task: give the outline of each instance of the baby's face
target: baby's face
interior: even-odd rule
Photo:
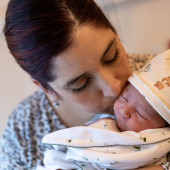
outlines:
[[[117,100],[114,105],[114,109],[115,115],[117,119],[117,124],[119,129],[123,131],[133,131],[138,132],[146,129],[150,129],[163,127],[165,126],[165,122],[164,120],[152,107],[138,91],[130,84],[128,84],[124,89],[123,91]]]

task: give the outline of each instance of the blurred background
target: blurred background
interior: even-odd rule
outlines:
[[[162,52],[170,48],[170,9],[169,11],[170,4],[170,0],[106,0],[95,0],[103,10],[106,15],[113,24],[117,30],[121,40],[125,48],[128,53],[146,53],[157,54]],[[4,17],[8,1],[9,0],[0,0],[0,137],[4,128],[8,117],[17,104],[26,97],[38,89],[32,82],[30,77],[24,72],[20,68],[15,62],[8,50],[6,46],[5,40],[2,31],[4,24]]]

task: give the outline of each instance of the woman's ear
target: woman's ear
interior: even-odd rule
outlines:
[[[44,91],[47,96],[52,103],[53,101],[53,103],[58,101],[59,99],[57,93],[51,89],[44,88],[41,84],[42,83],[40,83],[34,79],[32,77],[32,82],[35,84]]]

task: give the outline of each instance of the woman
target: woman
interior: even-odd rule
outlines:
[[[1,140],[1,148],[0,165],[1,169],[33,169],[38,165],[42,164],[43,154],[45,150],[40,141],[44,135],[52,131],[73,126],[82,125],[91,119],[97,113],[108,113],[113,114],[113,104],[123,88],[131,72],[126,53],[118,38],[118,36],[115,30],[98,7],[93,0],[52,0],[48,1],[36,0],[10,0],[6,15],[6,22],[4,32],[9,49],[11,53],[19,64],[32,78],[34,83],[38,85],[42,90],[40,90],[22,102],[14,111],[9,119],[8,124]],[[158,169],[164,169],[160,166],[157,166]]]

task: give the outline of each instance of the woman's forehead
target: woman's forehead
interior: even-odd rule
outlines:
[[[89,70],[91,66],[95,66],[97,60],[98,62],[100,58],[103,54],[107,47],[109,43],[115,39],[116,39],[116,37],[112,31],[111,29],[96,29],[92,27],[87,26],[80,28],[77,30],[77,34],[74,39],[73,43],[70,48],[69,48],[64,52],[57,56],[55,60],[55,64],[57,69],[56,71],[58,75],[57,77],[61,76],[59,74],[65,71],[65,72],[68,71],[68,73],[74,72],[78,72],[80,70],[85,71],[85,72]],[[83,74],[83,71],[82,73],[79,74]]]
[[[116,37],[112,30],[110,29],[98,28],[91,26],[82,26],[77,28],[76,33],[74,38],[73,43],[70,49],[71,49],[74,51],[79,51],[83,53],[83,52],[88,55],[90,54],[88,53],[94,53],[98,54],[99,52],[99,55],[103,52],[107,45],[110,41],[112,39],[115,37]]]

